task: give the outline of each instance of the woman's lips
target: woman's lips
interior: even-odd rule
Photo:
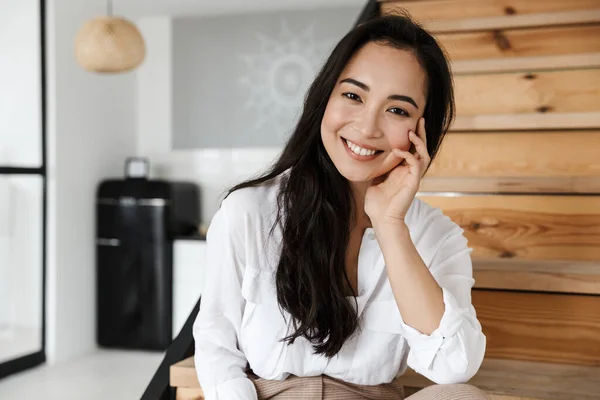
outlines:
[[[374,149],[367,149],[356,144],[342,137],[341,138],[344,146],[348,154],[354,159],[360,161],[370,161],[378,157],[383,151]]]

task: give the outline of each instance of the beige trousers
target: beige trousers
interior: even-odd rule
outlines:
[[[292,376],[283,381],[266,380],[249,374],[257,390],[259,400],[394,400],[490,400],[489,396],[479,389],[473,386],[465,384],[441,385],[434,385],[426,388],[408,397],[404,397],[404,390],[402,385],[396,382],[375,386],[366,386],[353,384],[325,376],[302,378]]]

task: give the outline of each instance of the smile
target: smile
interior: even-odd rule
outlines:
[[[384,151],[371,148],[370,149],[362,147],[357,144],[350,141],[344,138],[341,138],[347,150],[353,157],[353,158],[365,161],[373,159],[378,155]]]

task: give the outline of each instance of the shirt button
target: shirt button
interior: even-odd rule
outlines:
[[[375,234],[371,232],[371,233],[368,234],[368,239],[373,240],[376,238]]]

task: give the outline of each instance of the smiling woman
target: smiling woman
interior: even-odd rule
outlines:
[[[468,381],[480,367],[487,343],[471,302],[472,270],[470,251],[460,228],[440,211],[415,198],[421,179],[435,156],[454,114],[452,81],[446,56],[433,37],[407,17],[390,16],[370,20],[354,28],[339,42],[308,90],[302,115],[280,157],[266,174],[233,187],[212,221],[207,236],[207,286],[194,327],[196,371],[206,399],[404,399],[403,390],[393,380],[409,367],[438,384],[451,384],[417,393],[418,399],[483,399],[487,396],[472,386],[455,384]]]
[[[391,150],[396,147],[407,151],[410,147],[409,131],[416,130],[417,121],[423,115],[426,99],[426,75],[413,51],[399,49],[385,44],[370,42],[360,49],[348,64],[340,76],[339,82],[332,92],[321,125],[321,133],[323,145],[339,172],[351,182],[364,182],[369,181],[389,171],[401,161]],[[353,161],[364,161],[370,163],[366,165]]]

